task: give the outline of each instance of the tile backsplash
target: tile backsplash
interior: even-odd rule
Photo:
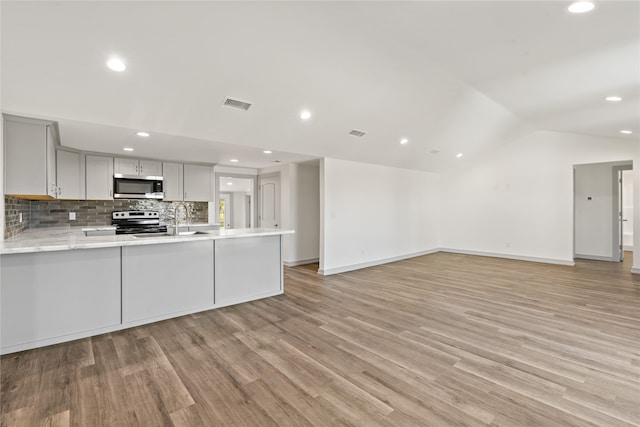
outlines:
[[[11,197],[5,197],[5,223],[4,238],[6,239],[12,237],[29,228],[30,216],[30,201]],[[20,214],[22,214],[22,218],[20,218]]]
[[[168,202],[147,199],[133,200],[26,200],[5,196],[5,239],[12,237],[28,228],[64,227],[69,226],[88,226],[111,225],[111,215],[113,211],[128,210],[155,210],[160,212],[160,219],[162,224],[171,224],[174,219],[174,209],[178,202]],[[192,223],[208,223],[208,202],[185,202],[189,210]],[[69,212],[75,212],[76,220],[69,220]],[[19,222],[19,213],[22,213],[22,223]]]

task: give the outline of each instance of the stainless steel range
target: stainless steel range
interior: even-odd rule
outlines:
[[[116,234],[133,234],[156,233],[166,233],[167,229],[166,225],[160,225],[159,211],[117,211],[112,213],[112,225],[116,225]]]

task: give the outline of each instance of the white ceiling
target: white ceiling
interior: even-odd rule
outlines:
[[[416,169],[437,171],[537,129],[637,140],[640,133],[640,1],[600,1],[593,12],[582,15],[568,14],[565,1],[289,2],[23,2],[1,1],[2,82],[2,110],[9,113],[58,120],[62,145],[95,151],[121,153],[124,146],[135,147],[134,155],[255,167],[325,156]],[[247,112],[220,107],[226,96],[254,103]],[[117,74],[104,66],[111,55],[122,57],[127,62],[127,71]],[[297,118],[303,107],[314,113],[307,123]],[[362,139],[346,135],[352,128],[368,132]],[[625,100],[615,104],[604,101],[607,95],[621,95]],[[139,129],[153,134],[146,140],[134,135]],[[634,131],[631,136],[620,135],[621,128]],[[405,146],[398,144],[403,136],[410,140]],[[459,151],[466,154],[460,161],[454,157]],[[263,149],[275,151],[265,156]]]

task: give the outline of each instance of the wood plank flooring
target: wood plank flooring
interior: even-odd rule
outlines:
[[[1,357],[1,426],[481,426],[603,426],[624,427],[640,425],[640,278],[630,274],[630,254],[625,263],[578,261],[575,268],[455,254],[439,253],[326,278],[316,274],[317,265],[285,269],[285,295],[40,349]]]

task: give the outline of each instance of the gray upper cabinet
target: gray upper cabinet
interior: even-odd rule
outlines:
[[[113,185],[114,163],[113,157],[109,157],[96,155],[86,155],[86,200],[113,200]]]
[[[138,159],[126,158],[114,158],[114,173],[128,175],[138,175],[139,162]]]
[[[119,174],[128,175],[151,176],[162,176],[162,161],[127,158],[115,158],[114,163],[114,173]]]
[[[154,160],[139,160],[139,174],[143,176],[163,176],[162,162]]]
[[[58,190],[58,198],[62,199],[81,200],[85,198],[84,173],[84,157],[78,152],[64,150],[58,149],[56,155],[56,172],[57,176],[56,179]]]
[[[184,167],[184,201],[212,201],[212,193],[211,189],[212,167],[208,166],[185,164]]]
[[[5,116],[4,127],[4,194],[56,197],[58,190],[56,184],[56,162],[54,132],[53,124],[45,121],[9,116]]]
[[[179,163],[175,163],[163,162],[163,173],[164,181],[163,179],[164,199],[166,201],[182,201],[184,197],[183,164]]]

